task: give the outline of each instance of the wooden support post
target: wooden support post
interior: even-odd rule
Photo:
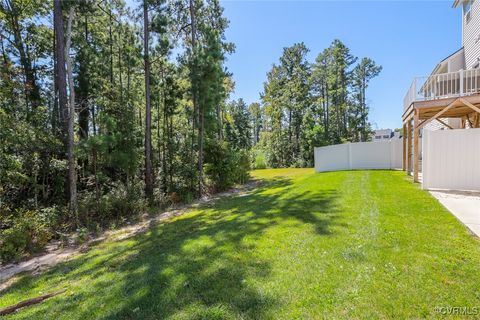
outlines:
[[[469,126],[469,128],[473,128],[473,125],[471,120],[470,119],[468,113],[466,116],[466,121],[468,122]]]
[[[480,113],[480,108],[477,107],[468,101],[462,98],[459,98],[460,101],[465,105],[478,113]]]
[[[414,147],[413,154],[414,158],[413,165],[413,174],[414,182],[418,182],[419,180],[419,167],[420,157],[419,150],[420,152],[419,145],[419,139],[420,129],[418,125],[419,123],[419,114],[418,110],[415,110],[414,119],[414,133],[413,131]]]
[[[407,165],[407,158],[408,160],[407,151],[407,127],[405,123],[403,125],[403,149],[402,166],[402,170],[405,171],[406,171]]]

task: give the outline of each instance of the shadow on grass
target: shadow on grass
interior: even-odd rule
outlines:
[[[337,194],[335,190],[328,190],[299,192],[291,180],[278,179],[248,194],[221,199],[214,204],[204,205],[201,211],[183,216],[154,227],[147,233],[138,235],[127,245],[123,242],[109,244],[75,260],[62,264],[40,278],[52,287],[63,286],[76,282],[81,285],[70,295],[61,297],[32,311],[31,317],[43,317],[53,312],[60,316],[72,313],[70,318],[133,319],[155,319],[172,317],[183,319],[263,318],[280,306],[281,299],[261,290],[255,283],[269,281],[272,266],[256,249],[256,243],[264,238],[266,230],[280,224],[287,228],[295,228],[307,224],[312,226],[318,235],[327,236],[336,217],[335,201]],[[37,278],[25,277],[7,291],[35,289]]]

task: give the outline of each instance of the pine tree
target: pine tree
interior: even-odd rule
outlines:
[[[359,64],[356,65],[352,72],[353,90],[354,102],[355,110],[352,114],[354,131],[356,134],[355,141],[366,141],[370,135],[370,126],[368,122],[368,106],[366,100],[366,90],[368,87],[370,81],[377,76],[378,76],[382,69],[382,67],[377,65],[371,58],[362,58]]]

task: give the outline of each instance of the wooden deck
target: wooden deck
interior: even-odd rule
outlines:
[[[480,94],[476,94],[470,96],[456,97],[424,101],[420,101],[412,102],[409,108],[403,113],[402,118],[404,122],[413,117],[416,109],[419,111],[419,119],[422,120],[430,118],[447,107],[455,101],[455,108],[452,108],[443,114],[442,113],[442,118],[461,118],[468,114],[474,113],[476,112],[458,100],[461,98],[474,105],[480,105]]]

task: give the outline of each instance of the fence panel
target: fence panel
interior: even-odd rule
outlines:
[[[390,142],[391,162],[391,169],[402,169],[403,165],[403,139],[391,139]]]
[[[427,189],[473,190],[480,190],[480,129],[460,129],[456,130],[440,130],[434,131],[424,130],[422,140],[423,148],[422,171],[423,175],[422,180],[422,188]]]
[[[324,171],[331,171],[344,170],[349,168],[349,148],[348,144],[340,144],[338,145],[333,145],[319,148],[315,148],[315,156],[314,154],[315,162],[315,168],[317,172]]]
[[[402,149],[403,147],[401,139],[392,139],[388,141],[368,142],[342,144],[323,147],[315,148],[315,168],[317,172],[344,170],[361,169],[400,169],[402,166]]]

